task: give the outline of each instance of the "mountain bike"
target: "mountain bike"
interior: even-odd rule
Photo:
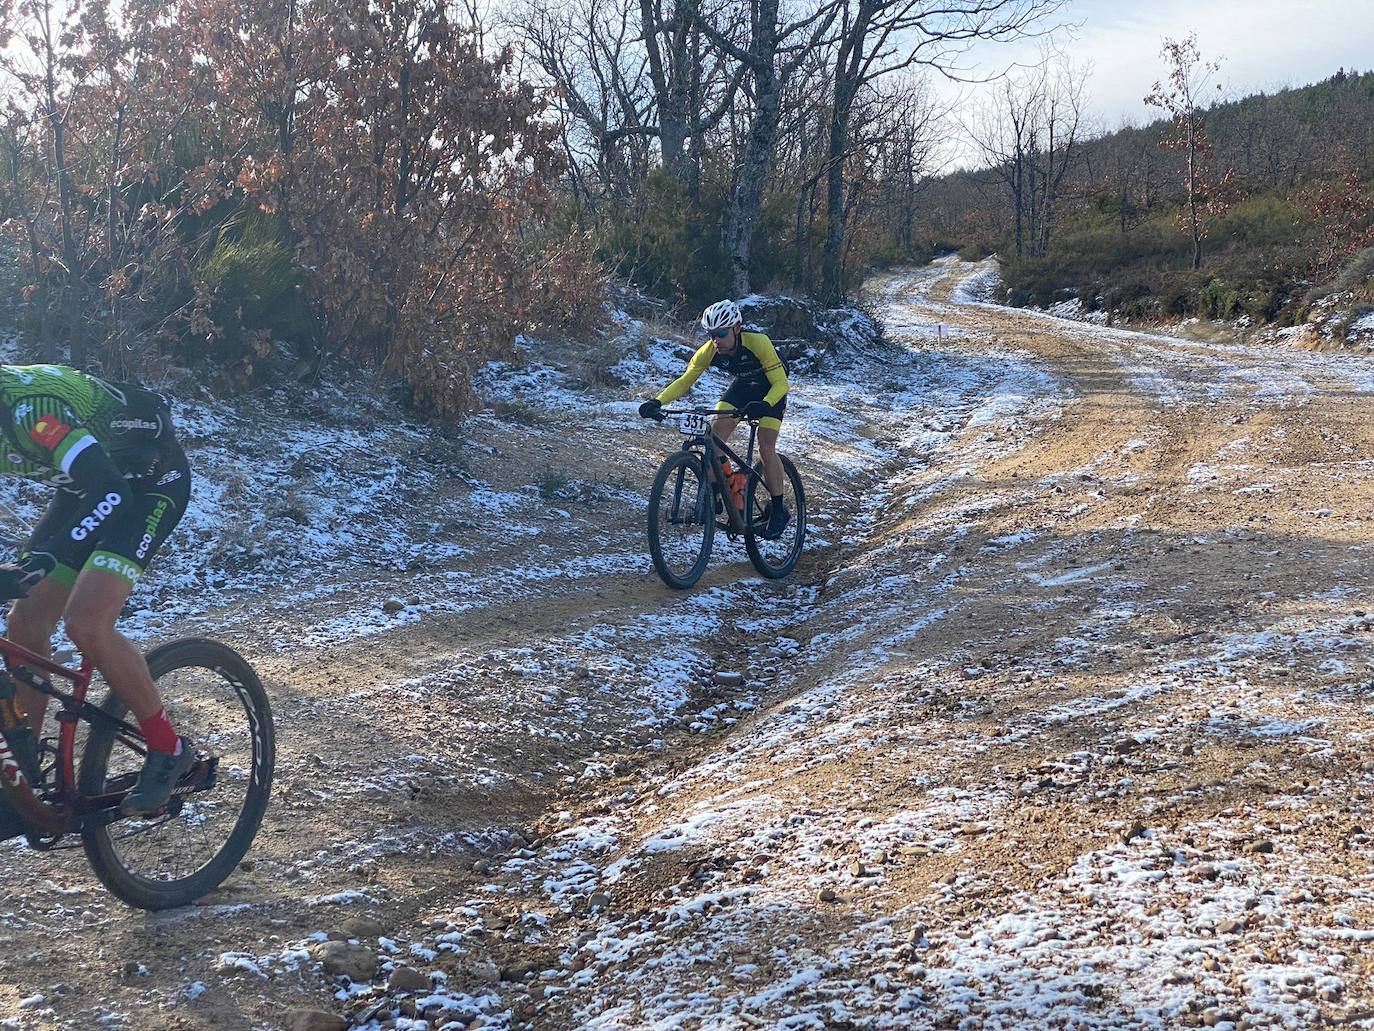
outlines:
[[[87,700],[95,671],[87,659],[77,668],[61,665],[0,637],[0,839],[26,835],[30,846],[40,851],[82,847],[95,874],[114,895],[132,906],[153,911],[186,905],[218,887],[240,863],[255,835],[268,804],[275,763],[275,739],[271,709],[261,682],[247,661],[227,646],[201,637],[180,640],[155,648],[146,658],[160,696],[176,717],[179,732],[196,747],[196,761],[163,809],[147,816],[125,817],[118,807],[134,785],[146,753],[143,735],[127,717],[127,707],[111,692],[99,706]],[[56,736],[34,735],[16,704],[16,681],[57,700]],[[70,683],[68,691],[54,686],[54,680]]]
[[[802,481],[791,459],[779,454],[785,476],[783,500],[793,518],[778,538],[769,537],[766,530],[771,514],[771,498],[764,479],[762,462],[753,461],[758,422],[749,420],[749,443],[744,457],[712,434],[710,419],[718,415],[742,420],[742,412],[709,408],[663,410],[663,421],[674,421],[685,438],[681,448],[661,464],[651,488],[648,509],[648,536],[655,571],[671,588],[687,589],[697,582],[707,566],[716,529],[724,530],[732,540],[742,536],[751,563],[762,576],[775,579],[787,576],[795,567],[803,547],[806,528],[805,496]],[[736,505],[721,461],[728,457],[746,478],[742,508]]]

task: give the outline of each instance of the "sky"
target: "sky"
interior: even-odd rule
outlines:
[[[1164,36],[1180,38],[1195,30],[1203,57],[1223,60],[1217,79],[1227,97],[1309,83],[1328,77],[1341,67],[1374,71],[1374,0],[1141,0],[1133,3],[1120,0],[1070,0],[1055,18],[1066,26],[1055,37],[1076,63],[1092,62],[1087,88],[1090,107],[1100,125],[1110,130],[1125,121],[1146,122],[1159,115],[1143,104],[1143,98],[1164,71],[1160,48]],[[1014,61],[1033,61],[1038,44],[981,44],[960,62],[984,75],[996,73]],[[947,83],[940,90],[951,97],[969,92]]]

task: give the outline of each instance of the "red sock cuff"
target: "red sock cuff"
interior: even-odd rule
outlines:
[[[175,754],[179,743],[179,739],[168,717],[164,708],[148,719],[139,721],[141,730],[150,750]]]

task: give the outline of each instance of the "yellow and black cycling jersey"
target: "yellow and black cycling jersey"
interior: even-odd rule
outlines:
[[[732,376],[739,385],[756,385],[762,399],[772,406],[778,405],[788,393],[789,387],[786,365],[778,355],[769,337],[761,333],[741,332],[740,345],[728,354],[719,351],[714,341],[709,340],[698,349],[689,361],[685,372],[656,396],[665,405],[677,400],[686,394],[708,368],[714,367]]]

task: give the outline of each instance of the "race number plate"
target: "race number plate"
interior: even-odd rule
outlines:
[[[703,414],[693,413],[679,416],[678,421],[680,432],[686,435],[706,435],[709,431],[709,421],[707,416]]]

